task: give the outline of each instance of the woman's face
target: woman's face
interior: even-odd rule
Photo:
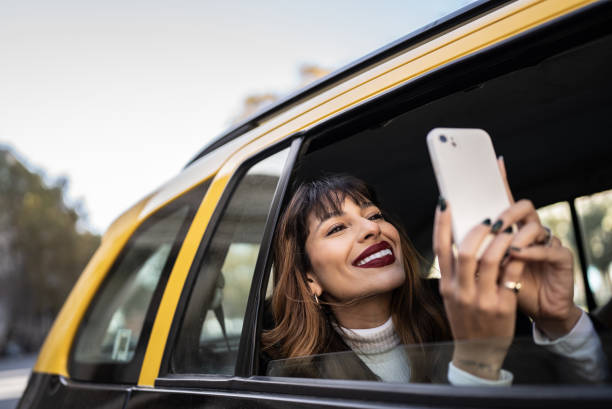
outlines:
[[[344,302],[367,296],[389,293],[405,281],[405,272],[403,267],[399,232],[393,225],[384,219],[379,208],[371,204],[360,206],[347,197],[342,206],[342,212],[323,220],[317,218],[312,212],[309,216],[308,221],[309,232],[305,247],[313,270],[309,275],[313,292],[319,294],[326,293],[335,301]]]

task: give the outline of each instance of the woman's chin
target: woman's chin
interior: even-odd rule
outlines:
[[[406,278],[404,270],[402,268],[395,265],[374,269],[367,269],[371,271],[362,271],[361,274],[366,275],[365,280],[370,283],[371,290],[375,293],[383,293],[391,291],[401,286],[404,282]]]

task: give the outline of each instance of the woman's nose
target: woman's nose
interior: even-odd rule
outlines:
[[[380,225],[376,222],[368,219],[364,219],[362,226],[362,230],[360,236],[361,236],[361,240],[365,240],[378,237],[381,233]]]

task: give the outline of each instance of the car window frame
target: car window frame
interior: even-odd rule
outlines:
[[[200,203],[210,186],[211,178],[207,178],[140,221],[113,261],[78,325],[68,356],[68,372],[72,380],[78,382],[91,382],[103,384],[136,384],[144,358],[155,318],[171,271]],[[84,323],[93,311],[99,301],[105,289],[126,256],[133,247],[135,240],[150,227],[158,222],[162,218],[178,210],[183,206],[191,205],[178,231],[176,240],[173,244],[153,293],[144,318],[138,341],[133,357],[129,362],[121,363],[98,363],[94,364],[80,363],[75,360],[77,342],[81,337],[85,327]]]
[[[171,361],[176,342],[189,301],[190,294],[198,276],[199,266],[206,254],[228,205],[231,200],[236,189],[248,171],[258,163],[275,154],[285,149],[289,149],[270,207],[266,222],[251,284],[247,305],[252,307],[252,300],[258,298],[259,288],[264,272],[262,266],[266,265],[269,254],[269,245],[279,211],[279,204],[287,187],[289,176],[302,144],[301,131],[284,140],[269,147],[257,153],[241,163],[228,182],[216,206],[196,253],[184,284],[178,304],[175,311],[165,347],[159,372],[155,384],[166,379],[171,379],[175,382],[196,376],[202,380],[213,380],[215,384],[235,376],[245,376],[246,371],[251,371],[252,361],[242,358],[247,354],[251,357],[255,352],[255,347],[249,340],[255,330],[253,326],[258,320],[258,308],[248,307],[245,313],[244,325],[240,339],[235,375],[209,374],[176,374],[171,372]],[[242,351],[248,348],[248,352]]]

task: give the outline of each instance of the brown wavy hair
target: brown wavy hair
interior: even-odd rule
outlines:
[[[335,335],[331,323],[336,320],[323,295],[320,304],[316,303],[308,285],[306,273],[311,271],[309,259],[304,247],[308,236],[308,216],[312,213],[320,219],[341,211],[344,200],[348,197],[357,204],[372,203],[380,208],[375,192],[364,181],[348,175],[335,175],[321,178],[302,184],[298,187],[280,219],[274,240],[273,255],[274,289],[271,304],[275,325],[273,329],[262,332],[262,342],[264,350],[276,359],[299,357],[338,351],[332,340]],[[406,279],[403,285],[393,291],[391,304],[392,318],[397,332],[404,344],[420,344],[451,339],[449,327],[440,301],[426,284],[421,272],[419,256],[400,226],[390,221],[399,230]],[[388,215],[383,212],[384,217],[389,221]]]

